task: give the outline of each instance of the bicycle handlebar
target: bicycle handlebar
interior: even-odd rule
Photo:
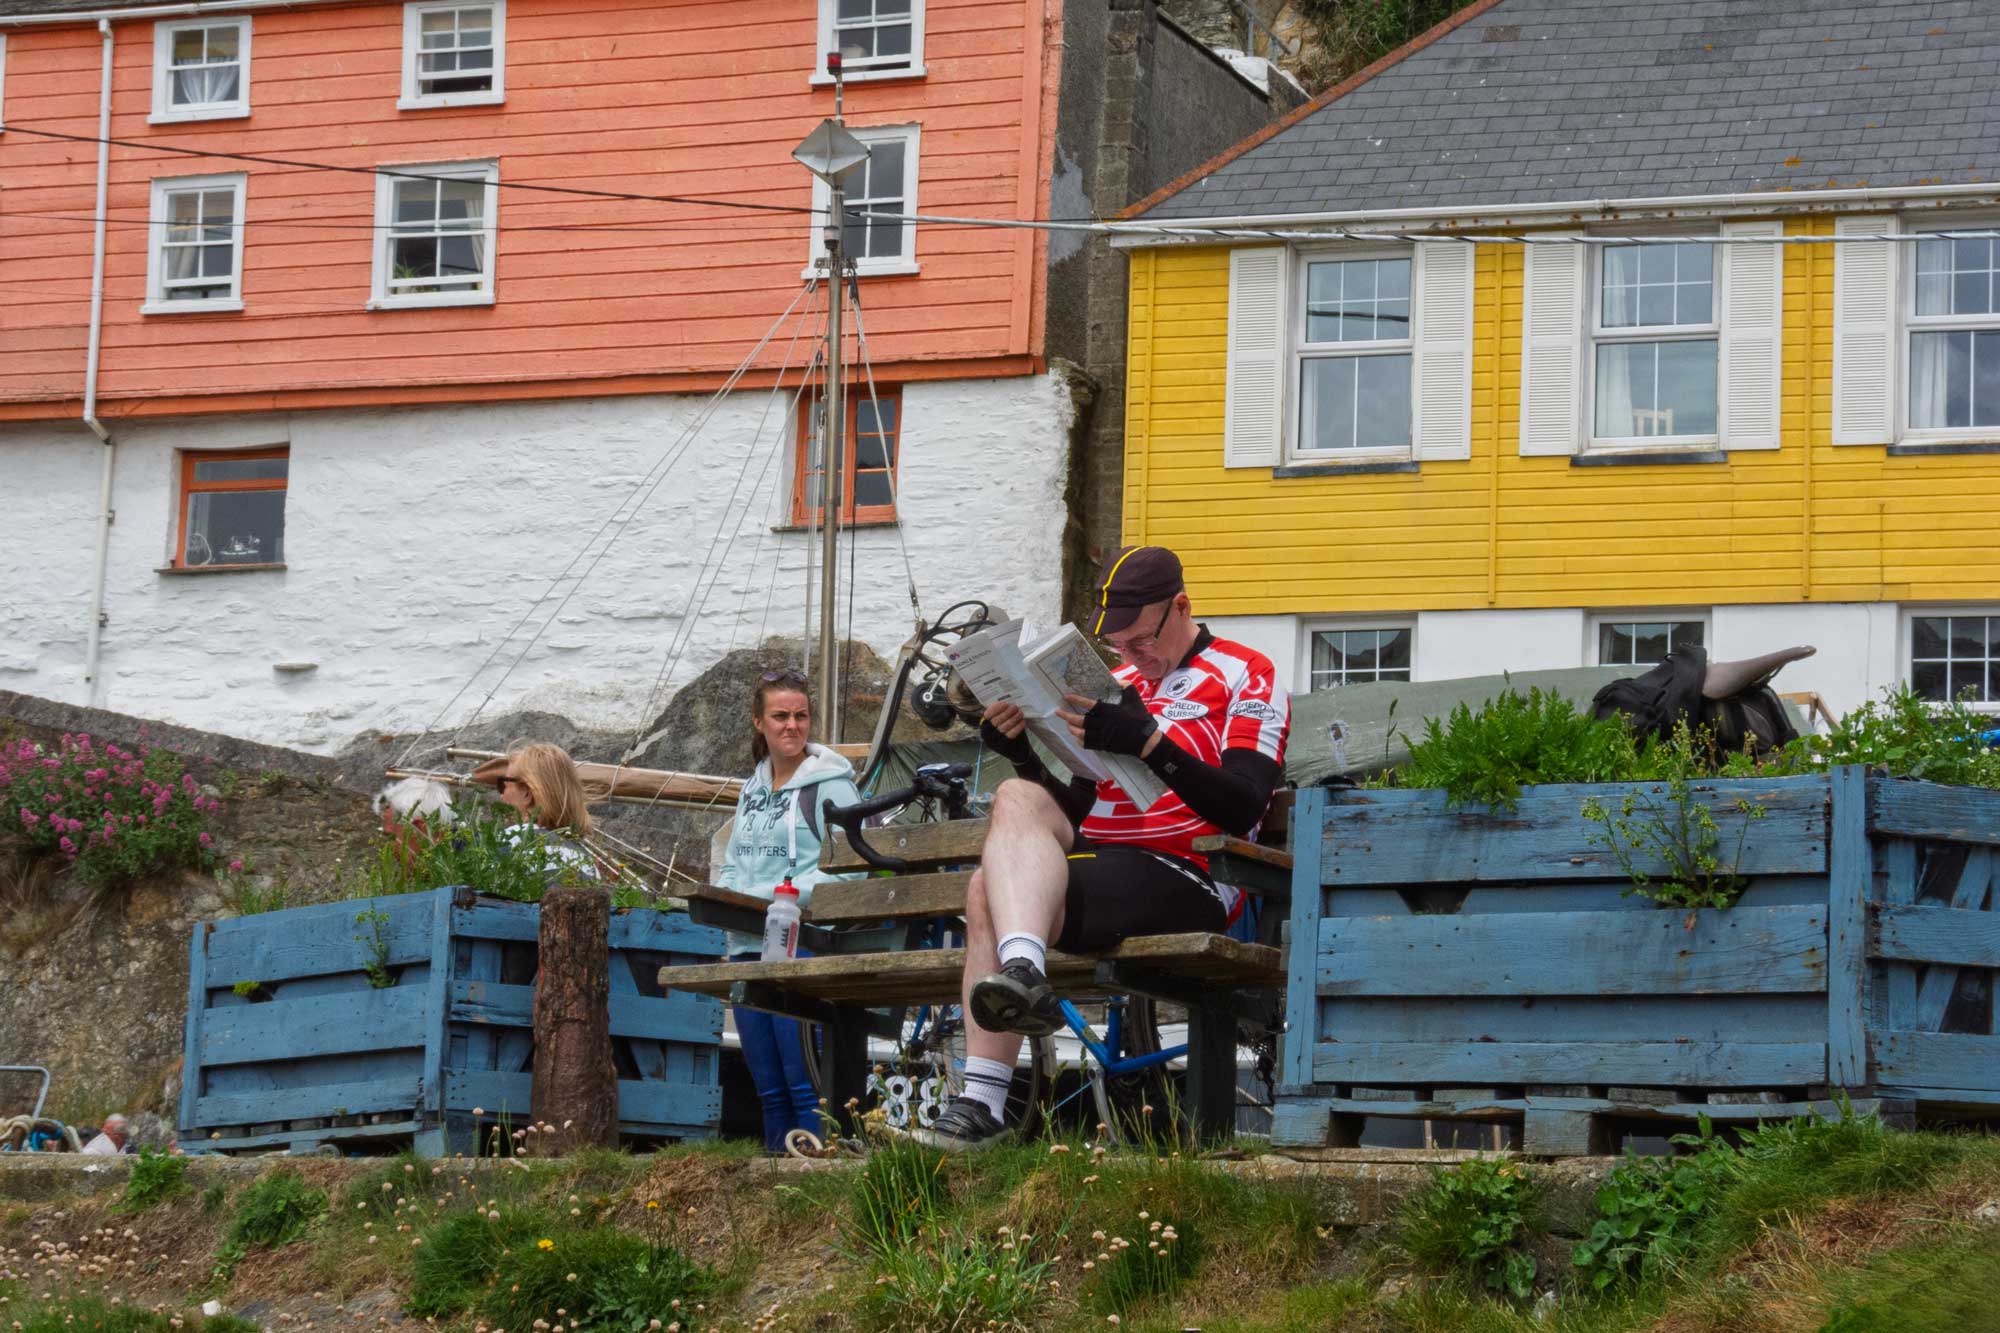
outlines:
[[[862,826],[864,820],[900,807],[919,797],[964,801],[964,781],[973,771],[969,764],[928,765],[918,770],[913,785],[842,807],[828,798],[822,808],[827,825],[841,828],[858,855],[871,866],[895,873],[906,873],[910,867],[905,859],[877,851],[865,839]]]

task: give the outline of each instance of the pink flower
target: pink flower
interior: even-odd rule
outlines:
[[[64,853],[73,857],[77,854],[77,849],[74,843],[67,836],[60,839],[59,846]]]
[[[40,817],[30,809],[23,807],[19,813],[25,827],[34,828],[40,821]]]
[[[210,846],[212,842],[211,835],[205,831],[199,834],[199,845],[205,848]]]
[[[241,873],[243,870],[243,862],[240,860],[232,860],[229,864],[229,870],[233,873]]]

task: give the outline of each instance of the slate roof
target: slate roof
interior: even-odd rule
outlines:
[[[0,0],[0,16],[74,12],[89,12],[127,8],[140,8],[162,3],[167,0]]]
[[[1127,216],[1161,219],[1714,194],[1815,188],[1960,183],[2000,180],[2000,0],[1501,0],[1373,77],[1324,102],[1266,139],[1190,174],[1178,192],[1138,204]]]

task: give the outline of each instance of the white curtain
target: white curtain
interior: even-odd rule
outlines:
[[[1595,376],[1596,412],[1595,434],[1608,437],[1621,437],[1637,434],[1633,411],[1630,357],[1621,345],[1599,343]],[[1628,249],[1606,248],[1603,257],[1604,274],[1599,283],[1602,303],[1601,326],[1607,328],[1625,328],[1636,322],[1637,312],[1629,298],[1637,291],[1618,279],[1626,277],[1636,280],[1640,252],[1636,247]]]
[[[233,64],[199,66],[177,69],[174,73],[174,104],[178,106],[193,106],[232,102],[237,99],[241,67]]]
[[[1917,429],[1942,428],[1949,425],[1948,371],[1950,338],[1958,335],[1942,333],[1920,333],[1911,336],[1910,403],[1910,425]]]

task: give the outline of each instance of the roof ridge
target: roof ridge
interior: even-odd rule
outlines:
[[[1465,24],[1500,5],[1505,0],[1477,0],[1318,95],[1300,107],[1235,144],[1115,215],[1120,220],[1136,218],[1257,146],[1312,115]]]

